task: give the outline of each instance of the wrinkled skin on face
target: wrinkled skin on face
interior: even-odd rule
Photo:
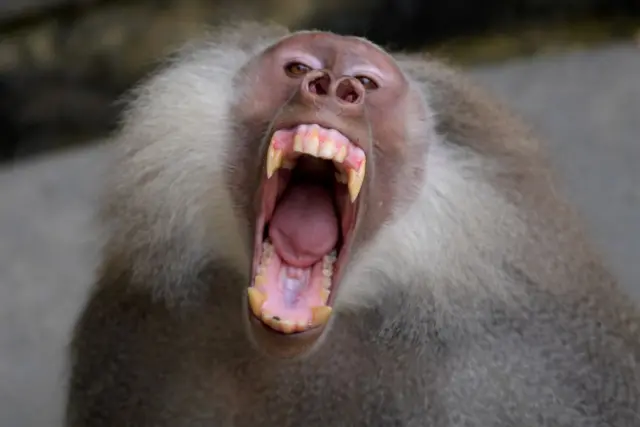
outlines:
[[[231,151],[230,164],[243,165],[229,170],[228,179],[236,204],[254,227],[251,234],[257,238],[251,244],[254,250],[252,278],[257,276],[262,265],[264,241],[274,244],[280,260],[287,259],[281,242],[289,238],[288,247],[307,240],[309,253],[331,245],[310,237],[312,227],[323,229],[317,234],[330,235],[338,227],[336,261],[324,260],[324,269],[333,262],[333,274],[324,289],[306,282],[277,282],[278,269],[265,273],[273,283],[249,296],[252,331],[271,340],[285,340],[289,344],[306,336],[313,343],[329,319],[341,280],[348,272],[350,260],[383,224],[414,198],[424,170],[429,126],[426,105],[391,56],[368,41],[321,32],[303,32],[286,37],[256,56],[245,66],[236,79],[237,99],[230,116],[235,118],[236,140],[241,142]],[[267,184],[273,165],[268,163],[270,144],[278,139],[290,148],[284,150],[285,164],[288,156],[298,162],[292,174],[303,164],[306,169],[321,168],[322,156],[301,155],[291,148],[296,135],[307,145],[306,131],[319,130],[321,153],[324,139],[341,141],[348,145],[349,155],[343,164],[334,160],[346,183],[350,159],[355,159],[354,170],[363,162],[361,188],[354,200],[353,184],[349,181],[350,202],[337,202],[335,225],[320,226],[320,202],[313,203],[310,190],[299,190],[295,195],[306,200],[306,210],[290,208],[293,213],[273,217],[267,213],[264,223],[258,220],[263,212],[286,205],[282,194],[293,185],[280,182],[277,202],[264,202]],[[291,267],[298,275],[314,277],[314,267],[305,264],[303,268]],[[283,289],[288,283],[302,291],[286,293]],[[277,312],[262,319],[260,307]],[[281,223],[289,224],[286,233],[273,230]],[[290,303],[295,298],[307,298],[306,307],[298,308],[306,302]],[[280,177],[289,172],[286,167],[278,171]],[[301,263],[313,254],[295,258]],[[263,232],[264,224],[270,224],[271,230]],[[319,300],[314,295],[320,291],[325,293]]]

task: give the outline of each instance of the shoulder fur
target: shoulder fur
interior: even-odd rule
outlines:
[[[226,148],[230,140],[231,122],[228,116],[234,93],[233,79],[240,68],[257,52],[287,34],[287,30],[280,27],[246,23],[231,27],[225,27],[205,38],[188,44],[173,55],[148,79],[132,91],[121,129],[115,136],[115,157],[107,186],[106,202],[101,215],[106,234],[104,270],[112,274],[129,274],[133,282],[141,284],[152,283],[154,291],[178,297],[184,288],[180,283],[192,280],[202,264],[214,257],[226,259],[241,271],[248,265],[247,248],[240,247],[241,237],[247,228],[239,224],[226,188],[222,184]]]

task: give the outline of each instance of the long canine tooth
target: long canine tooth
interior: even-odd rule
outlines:
[[[274,148],[272,143],[269,147],[267,157],[267,177],[270,179],[274,172],[281,167],[283,158],[283,151],[279,149]]]
[[[353,170],[355,169],[350,169],[348,173],[348,188],[352,204],[356,200],[358,196],[362,186],[365,174],[366,164],[366,159],[363,160],[358,171]]]
[[[327,159],[333,159],[333,158],[336,153],[336,145],[334,141],[330,139],[326,139],[320,147],[318,155],[322,158]]]
[[[317,306],[311,308],[312,314],[311,326],[317,326],[324,325],[328,320],[332,312],[332,308],[328,306]]]
[[[251,287],[247,290],[250,307],[252,311],[257,317],[261,317],[262,310],[262,306],[266,300],[266,296],[261,292],[255,288]]]

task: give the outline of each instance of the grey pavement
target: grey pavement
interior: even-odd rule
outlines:
[[[91,280],[97,252],[92,216],[109,146],[101,145],[37,159],[0,170],[0,427],[34,427],[59,425],[65,372],[63,354],[70,328]],[[572,54],[518,60],[472,70],[476,77],[529,120],[540,135],[548,139],[559,175],[569,196],[582,212],[596,243],[602,250],[623,283],[636,297],[640,296],[640,51],[633,45],[621,44]]]

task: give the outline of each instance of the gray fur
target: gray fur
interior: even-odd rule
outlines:
[[[640,425],[640,315],[585,240],[577,218],[556,193],[539,144],[526,127],[457,72],[433,60],[397,55],[403,69],[422,91],[434,115],[436,137],[430,143],[424,182],[402,183],[422,187],[409,209],[398,213],[356,255],[344,279],[326,338],[310,356],[301,360],[274,360],[255,351],[245,333],[241,303],[247,283],[251,252],[247,224],[237,214],[222,179],[231,128],[227,113],[234,94],[233,77],[243,63],[282,32],[247,43],[255,28],[248,27],[187,50],[138,89],[118,139],[118,153],[105,210],[105,261],[93,294],[77,325],[72,348],[68,427],[149,427],[216,426],[235,427],[434,426],[520,427],[537,426],[623,427]]]

